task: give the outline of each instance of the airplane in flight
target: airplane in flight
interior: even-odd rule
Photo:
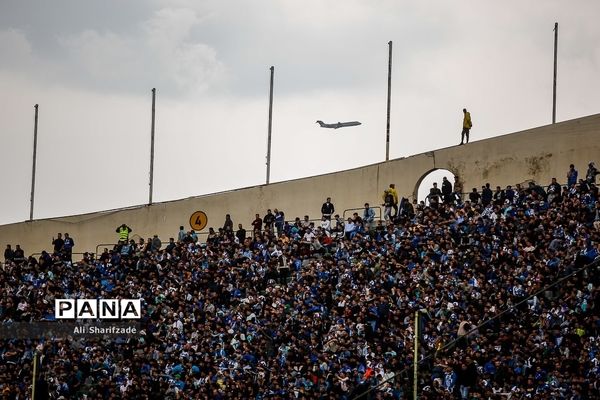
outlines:
[[[331,124],[324,123],[324,122],[319,120],[315,122],[317,123],[323,128],[329,128],[336,129],[344,127],[348,127],[361,125],[361,123],[357,121],[343,122],[339,122]]]

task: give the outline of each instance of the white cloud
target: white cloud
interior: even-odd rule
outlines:
[[[0,31],[0,54],[2,54],[2,63],[0,63],[0,69],[9,69],[17,70],[20,68],[31,65],[32,61],[32,49],[30,43],[23,32],[15,29],[10,29],[6,30]]]
[[[108,32],[103,34],[92,30],[87,30],[75,36],[60,39],[60,43],[70,52],[72,56],[86,74],[93,80],[106,81],[121,80],[125,82],[139,75],[139,71],[143,71],[143,59],[136,55],[136,42],[132,39],[122,37],[114,33]]]
[[[115,92],[123,88],[160,87],[164,93],[197,93],[222,84],[226,81],[227,73],[224,64],[220,61],[214,48],[193,38],[191,33],[202,21],[193,9],[165,9],[157,10],[153,17],[140,23],[136,30],[130,33],[100,32],[93,30],[87,30],[78,34],[60,38],[59,42],[67,49],[72,61],[81,69],[76,73],[84,73],[84,80],[91,80],[100,86],[107,86]]]

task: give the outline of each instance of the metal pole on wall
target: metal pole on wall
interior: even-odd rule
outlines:
[[[391,85],[392,63],[392,41],[388,41],[389,48],[388,71],[388,76],[387,99],[387,113],[386,136],[386,161],[390,160],[389,159],[390,131],[390,121],[391,99]]]
[[[267,168],[266,169],[266,184],[269,184],[270,180],[270,170],[271,148],[272,119],[273,94],[274,70],[274,66],[270,66],[270,89],[269,104],[268,127],[268,137],[266,163]]]
[[[154,159],[154,148],[155,126],[155,108],[156,90],[154,87],[152,90],[152,113],[151,120],[151,145],[150,164],[149,187],[149,199],[148,204],[151,205],[153,201],[152,199],[153,193],[153,181]]]
[[[37,147],[37,139],[38,117],[38,104],[35,104],[34,107],[35,111],[34,124],[34,132],[33,155],[32,178],[31,192],[30,199],[30,215],[29,220],[32,221],[33,219],[34,201],[35,183],[36,169]]]
[[[556,121],[556,97],[557,75],[557,55],[558,33],[558,24],[556,21],[554,29],[554,63],[553,86],[553,102],[552,121],[553,125]]]

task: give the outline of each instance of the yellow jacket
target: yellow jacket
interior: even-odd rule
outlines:
[[[463,128],[469,129],[473,126],[472,125],[471,117],[469,112],[465,112],[464,114],[463,123]]]
[[[394,202],[394,204],[398,204],[398,194],[395,188],[390,188],[392,187],[385,189],[382,197],[384,202],[385,202],[386,195],[389,193],[393,196]]]

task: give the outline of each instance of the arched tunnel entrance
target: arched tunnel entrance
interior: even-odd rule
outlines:
[[[427,197],[430,192],[430,189],[434,186],[434,182],[441,191],[444,176],[452,185],[453,191],[455,186],[455,174],[449,170],[443,169],[433,169],[424,174],[417,182],[415,186],[413,197],[417,199],[418,202],[424,201],[428,205],[428,199]]]

